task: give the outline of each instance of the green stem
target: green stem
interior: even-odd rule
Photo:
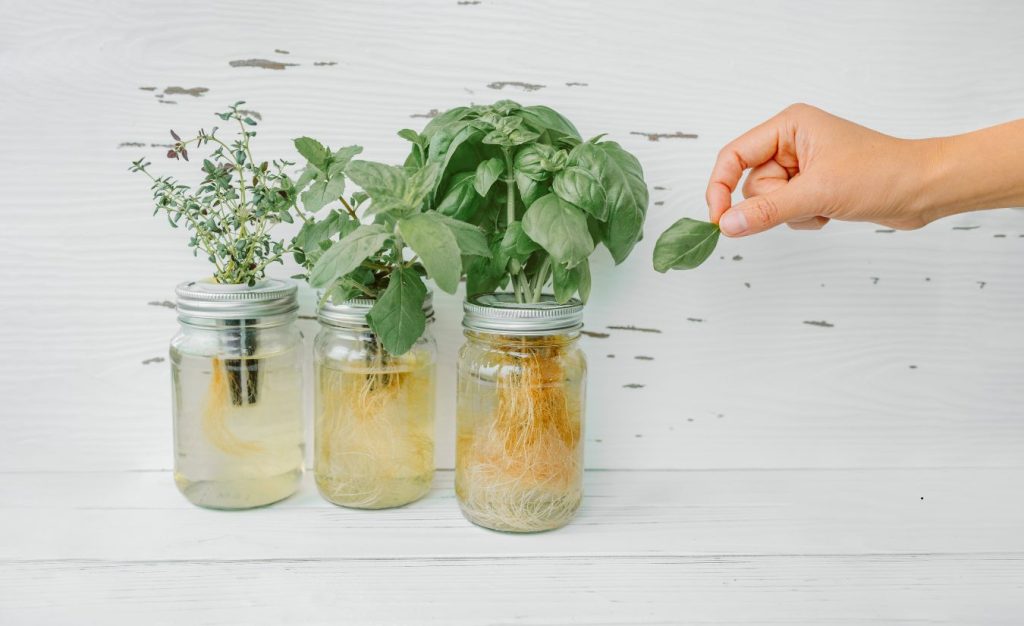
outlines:
[[[512,154],[508,147],[502,147],[505,162],[506,208],[507,226],[516,221],[515,208],[515,185]],[[519,267],[517,271],[512,274],[511,280],[517,303],[524,303],[529,293],[529,288],[523,272],[524,267]]]
[[[550,256],[547,256],[544,260],[542,265],[534,281],[532,298],[531,302],[535,303],[540,302],[543,288],[551,271],[552,261]]]

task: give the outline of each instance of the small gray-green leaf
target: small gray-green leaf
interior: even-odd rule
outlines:
[[[656,270],[663,273],[670,269],[693,269],[703,263],[713,252],[719,238],[719,227],[715,224],[687,218],[682,218],[673,224],[658,237],[653,254],[653,263]]]
[[[362,147],[357,145],[344,147],[334,152],[330,157],[330,162],[328,166],[328,173],[333,176],[343,173],[353,158],[362,152]]]
[[[423,303],[426,296],[426,289],[419,275],[411,268],[397,267],[390,275],[388,286],[367,315],[369,324],[380,340],[386,350],[393,355],[400,355],[408,351],[425,330],[426,319],[423,310]]]
[[[404,168],[370,161],[356,160],[350,162],[347,171],[349,178],[358,185],[375,200],[381,197],[402,198],[408,183],[408,174]]]
[[[345,185],[345,180],[344,176],[336,176],[328,180],[321,179],[316,181],[305,191],[301,195],[303,205],[307,211],[314,212],[318,211],[324,206],[338,199],[343,194]]]
[[[391,237],[391,233],[381,224],[361,225],[349,234],[333,244],[317,261],[310,273],[309,284],[315,288],[323,288],[356,269],[364,260],[375,252]]]
[[[492,158],[480,163],[477,168],[474,184],[476,192],[481,196],[486,196],[491,187],[500,177],[504,171],[505,167],[504,163],[498,158]]]
[[[309,137],[301,137],[294,140],[294,144],[297,151],[312,165],[322,171],[325,169],[327,157],[329,156],[327,149],[318,141]]]
[[[404,240],[420,258],[430,278],[446,293],[455,293],[462,273],[460,250],[455,236],[437,213],[420,213],[399,220],[399,230]]]
[[[525,213],[523,220],[523,228],[528,236],[550,254],[556,262],[563,264],[570,268],[585,260],[594,251],[594,243],[589,233],[585,213],[561,199],[557,195],[550,193],[536,200]]]

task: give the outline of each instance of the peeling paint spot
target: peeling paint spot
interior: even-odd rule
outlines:
[[[639,327],[632,325],[612,325],[605,327],[611,330],[621,330],[634,331],[648,333],[659,333],[663,332],[659,329]]]
[[[589,337],[596,338],[607,338],[611,335],[608,333],[597,332],[593,331],[581,330],[581,334]]]
[[[687,316],[687,321],[692,322],[698,323],[702,323],[705,321],[704,318],[688,317]]]
[[[564,84],[568,87],[575,87],[573,86],[585,87],[589,86],[589,84],[584,82],[567,82]]]
[[[878,283],[880,279],[879,277],[870,277],[873,282],[873,284],[878,284]]]
[[[630,134],[646,137],[650,142],[656,142],[662,139],[697,139],[699,135],[690,133],[684,133],[680,131],[673,133],[652,133],[636,131],[631,131]]]
[[[656,190],[661,191],[666,190],[669,188],[662,186],[654,186],[653,189]]]
[[[647,385],[636,383],[629,383],[622,386],[625,388],[636,389],[643,388]]]
[[[637,355],[633,358],[637,360],[647,361],[651,361],[655,360],[654,357],[643,355]]]
[[[465,87],[463,88],[465,92],[471,95],[474,95],[475,93],[476,92],[468,88]]]
[[[203,97],[201,96],[210,90],[204,87],[199,87],[185,88],[178,86],[170,86],[165,89],[163,93],[166,95],[188,95],[194,97]]]
[[[925,281],[928,282],[932,281],[931,280],[931,278],[929,277],[925,277]]]
[[[878,233],[892,233],[896,232],[895,229],[876,229],[875,232]]]
[[[170,144],[151,143],[150,146],[151,147],[169,148],[174,147],[172,146],[174,145]]]
[[[162,307],[166,308],[175,309],[176,305],[172,302],[167,300],[161,301],[151,301],[147,302],[147,305],[152,306]]]
[[[752,285],[748,282],[745,282],[744,284],[746,288],[750,288],[751,286]]]
[[[980,228],[979,224],[972,226],[955,226],[951,229],[956,230],[964,230],[962,231],[972,230]]]
[[[143,142],[122,142],[117,146],[118,148],[135,147],[146,147],[146,144]]]
[[[979,286],[979,289],[984,289],[987,283],[984,281],[976,281]]]
[[[643,435],[641,434],[635,434],[635,438],[642,438]]]
[[[279,54],[288,55],[291,53],[287,50],[281,49],[274,49],[274,52]]]
[[[606,357],[609,358],[614,358],[617,356],[614,354],[607,354]]]
[[[1006,238],[1006,234],[996,234],[992,236],[995,238]]]
[[[834,327],[834,324],[828,322],[823,320],[817,321],[808,320],[803,322],[803,324],[821,327],[828,328]]]
[[[689,422],[693,422],[694,420],[694,418],[687,418],[688,423]]]
[[[461,6],[472,6],[481,4],[481,0],[458,0],[457,4]]]
[[[725,415],[723,413],[719,413],[715,416],[719,419],[724,418]]]
[[[166,96],[162,93],[157,93],[159,94],[155,94],[154,97],[160,99],[165,97]]]
[[[158,100],[159,103],[163,104],[167,104],[176,105],[177,103],[176,101],[164,100]]]
[[[743,259],[744,258],[740,255],[739,254],[735,255],[732,258],[733,261],[742,261]]]
[[[415,113],[408,116],[411,118],[426,118],[428,119],[433,118],[440,114],[439,109],[433,108],[425,113]]]
[[[165,357],[151,357],[153,358],[146,359],[141,362],[144,365],[155,363],[160,363],[165,361]]]
[[[653,204],[656,206],[661,206],[665,204],[665,202],[663,201],[657,201]]]
[[[290,63],[284,63],[263,59],[245,59],[243,60],[234,60],[229,62],[230,67],[253,67],[272,70],[283,70],[291,66],[295,66],[298,64]]]
[[[488,84],[487,87],[491,89],[500,90],[504,89],[506,87],[517,87],[529,92],[536,91],[545,88],[547,85],[529,83],[518,81],[496,81]]]
[[[910,367],[908,368],[913,369],[917,369],[918,366],[913,364],[912,364],[908,366]]]
[[[326,66],[334,66],[338,64],[338,62],[334,61],[317,61],[312,64],[315,66],[321,67]]]
[[[239,109],[238,113],[244,115],[255,118],[256,119],[262,121],[262,115],[258,111],[252,110],[243,109]]]
[[[139,90],[148,91],[154,91],[158,88],[154,86],[141,86],[140,85]]]
[[[594,441],[598,443],[602,443],[604,441],[601,439],[595,439]]]

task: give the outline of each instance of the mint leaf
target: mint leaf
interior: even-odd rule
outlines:
[[[368,257],[378,250],[391,237],[391,233],[383,226],[379,224],[361,225],[349,234],[333,244],[317,261],[310,273],[309,284],[315,288],[323,288],[353,271]]]
[[[388,286],[367,315],[370,327],[376,334],[387,351],[394,355],[401,355],[408,351],[425,330],[426,319],[423,310],[423,305],[426,295],[426,289],[419,275],[411,268],[397,267],[390,275]]]
[[[455,293],[462,273],[461,257],[455,236],[437,213],[419,213],[399,220],[399,230],[404,240],[420,258],[430,278],[446,293]]]
[[[297,151],[311,164],[318,169],[322,171],[326,171],[326,162],[330,152],[318,141],[309,137],[301,137],[294,140],[294,145]]]
[[[326,205],[337,200],[343,194],[345,186],[345,180],[344,176],[336,176],[328,180],[317,180],[305,191],[301,195],[302,202],[305,209],[311,212],[317,212]]]
[[[442,222],[452,231],[462,255],[491,257],[492,253],[487,244],[486,238],[482,230],[478,227],[468,223],[439,214]]]

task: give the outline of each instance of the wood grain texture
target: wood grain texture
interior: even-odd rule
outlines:
[[[5,0],[0,7],[0,279],[0,531],[0,623],[327,623],[441,624],[1018,623],[1024,611],[1020,492],[1024,454],[1023,386],[1024,212],[1010,210],[954,216],[916,232],[892,232],[870,225],[831,224],[822,233],[779,231],[723,244],[699,271],[656,275],[649,261],[656,235],[680,216],[703,217],[705,180],[720,145],[794,101],[806,101],[895,136],[918,137],[957,133],[1021,116],[1024,5],[1010,2],[755,2],[429,1],[148,3]],[[457,514],[448,473],[441,473],[428,500],[398,511],[362,514],[323,504],[311,488],[277,507],[234,515],[192,509],[173,491],[167,342],[175,330],[173,286],[208,272],[185,248],[185,234],[150,216],[148,186],[126,169],[140,155],[186,180],[193,166],[160,160],[169,131],[212,126],[212,113],[241,98],[263,118],[255,150],[265,156],[291,155],[290,138],[303,134],[365,146],[368,158],[397,163],[405,150],[394,130],[422,127],[431,111],[507,97],[561,109],[588,135],[605,132],[640,157],[652,192],[646,238],[620,267],[600,251],[583,343],[590,361],[586,466],[588,496],[578,522],[559,532],[531,537],[496,535],[470,526]],[[453,466],[454,359],[461,340],[459,298],[439,295],[434,331],[440,343],[437,466]],[[313,297],[303,290],[303,315],[312,313]],[[302,320],[307,343],[317,324]]]

